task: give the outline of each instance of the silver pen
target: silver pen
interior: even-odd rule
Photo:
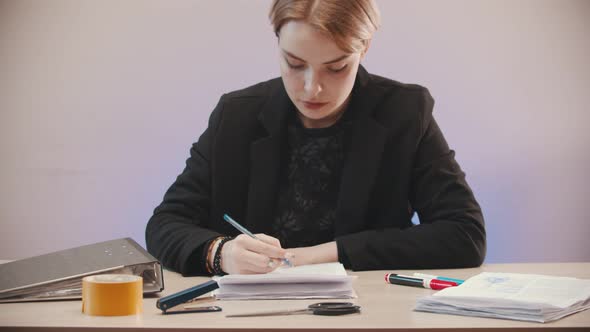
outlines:
[[[254,239],[261,241],[262,241],[251,232],[245,228],[236,221],[226,214],[223,214],[223,219],[229,223],[242,233],[247,235]],[[284,264],[290,267],[292,267],[293,266],[291,262],[287,258],[283,258],[282,260]]]

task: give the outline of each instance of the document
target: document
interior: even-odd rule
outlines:
[[[219,288],[214,295],[219,299],[224,300],[267,299],[313,299],[340,298],[357,298],[352,286],[353,276],[348,276],[342,264],[338,263],[327,263],[290,267],[281,267],[268,274],[248,275],[229,275],[215,278],[219,284]]]
[[[590,280],[573,278],[530,274],[496,273],[484,272],[467,280],[460,286],[447,288],[427,297],[421,298],[417,301],[416,311],[509,319],[544,323],[556,320],[571,314],[590,308]]]
[[[83,276],[110,273],[137,275],[142,277],[144,294],[160,292],[164,288],[163,273],[161,264],[134,240],[129,237],[77,247],[6,263],[0,265],[0,302],[36,301],[80,298]]]

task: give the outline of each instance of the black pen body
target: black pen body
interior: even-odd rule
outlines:
[[[419,278],[413,278],[404,276],[400,276],[396,274],[392,273],[390,273],[385,275],[385,279],[387,283],[408,286],[424,288],[423,280]]]

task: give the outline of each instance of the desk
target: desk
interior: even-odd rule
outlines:
[[[219,301],[215,303],[223,308],[223,312],[170,315],[163,316],[155,306],[157,298],[144,298],[144,313],[138,316],[106,317],[87,316],[81,313],[81,301],[61,301],[0,304],[0,331],[166,331],[172,329],[176,331],[230,331],[259,329],[294,331],[335,330],[356,330],[379,329],[385,331],[449,331],[466,330],[489,331],[507,330],[530,331],[590,331],[590,310],[575,314],[552,323],[545,324],[416,312],[412,310],[417,298],[431,294],[433,290],[386,284],[383,277],[386,272],[409,274],[416,271],[391,270],[387,271],[349,272],[359,277],[353,283],[359,297],[353,301],[362,307],[362,314],[336,317],[305,315],[257,318],[226,318],[225,315],[256,310],[273,310],[291,308],[302,308],[318,300],[295,300]],[[484,271],[495,272],[532,273],[568,276],[590,279],[590,263],[537,263],[531,264],[486,264],[479,268],[443,270],[426,270],[422,272],[464,279]],[[166,271],[164,296],[209,280],[203,277],[184,278],[175,273]]]

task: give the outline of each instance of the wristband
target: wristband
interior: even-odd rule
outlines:
[[[210,263],[212,259],[213,248],[215,247],[216,242],[222,238],[221,236],[214,238],[211,240],[209,240],[207,244],[208,244],[207,248],[208,248],[205,252],[206,254],[204,258],[205,264],[205,269],[209,274],[213,274],[213,268],[211,263]]]
[[[216,275],[225,275],[226,273],[222,270],[221,265],[221,252],[223,247],[225,243],[233,239],[231,238],[233,237],[223,237],[220,241],[215,252],[213,267],[213,273]]]

